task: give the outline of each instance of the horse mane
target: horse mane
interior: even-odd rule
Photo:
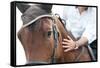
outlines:
[[[59,15],[60,14],[55,14],[58,15],[58,18],[65,30],[68,35],[74,40],[76,40],[76,39],[71,32],[72,31],[69,31],[65,25],[66,25],[66,21],[62,19],[61,18]]]

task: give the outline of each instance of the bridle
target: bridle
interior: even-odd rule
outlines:
[[[36,23],[34,22],[44,17],[47,17],[52,19],[53,21],[52,30],[53,28],[53,35],[54,41],[54,45],[51,57],[51,59],[50,63],[56,63],[56,58],[55,54],[58,43],[58,33],[56,25],[54,20],[53,15],[41,15],[37,17],[33,20],[26,24],[21,27],[24,28],[30,25]],[[28,61],[27,64],[50,64],[48,62],[40,61]]]
[[[42,18],[47,17],[52,19],[53,21],[52,30],[53,28],[53,34],[54,42],[54,46],[52,51],[51,60],[50,62],[38,61],[28,61],[26,65],[30,65],[39,64],[48,64],[57,63],[56,58],[56,51],[58,44],[59,33],[58,33],[55,21],[55,15],[41,15],[37,17],[33,20],[26,24],[21,27],[24,28],[30,25],[36,23],[34,22]],[[84,48],[82,48],[80,53],[77,57],[76,55],[76,59],[74,59],[74,61],[78,61],[80,57],[84,52]]]
[[[28,61],[27,64],[28,65],[41,64],[48,64],[57,63],[56,58],[56,51],[58,44],[59,33],[58,33],[55,21],[54,17],[56,16],[54,15],[41,15],[37,17],[33,20],[26,24],[21,27],[24,28],[30,25],[36,23],[34,22],[44,17],[47,17],[52,19],[53,21],[52,30],[53,28],[53,35],[54,41],[54,45],[51,57],[51,61],[50,62],[38,61]],[[82,47],[81,52],[76,58],[74,61],[78,61],[80,57],[84,52],[84,47],[83,49]]]
[[[54,42],[53,52],[51,57],[51,61],[52,63],[56,63],[56,59],[55,54],[58,43],[58,40],[59,34],[57,30],[55,22],[54,23],[52,26],[53,30]]]

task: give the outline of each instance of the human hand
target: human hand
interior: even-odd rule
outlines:
[[[68,39],[63,39],[62,44],[63,44],[64,52],[67,52],[75,49],[76,47],[76,41],[74,41],[71,39],[72,38],[68,36]]]

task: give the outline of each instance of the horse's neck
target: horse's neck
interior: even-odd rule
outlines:
[[[65,28],[62,22],[63,21],[60,21],[55,15],[55,21],[61,33],[63,39],[66,38],[68,38],[69,35],[73,40],[76,40],[74,36],[72,35],[71,31],[68,31],[67,28]]]

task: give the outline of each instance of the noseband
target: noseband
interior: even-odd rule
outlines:
[[[51,59],[50,63],[56,63],[56,59],[55,54],[58,43],[58,33],[55,22],[53,16],[54,15],[42,15],[35,18],[35,19],[26,24],[21,27],[24,28],[30,25],[36,23],[34,22],[44,17],[47,17],[52,19],[53,21],[52,30],[53,28],[53,35],[54,41],[54,45],[51,57]],[[50,64],[48,62],[40,61],[29,61],[28,60],[27,65],[38,64]]]

